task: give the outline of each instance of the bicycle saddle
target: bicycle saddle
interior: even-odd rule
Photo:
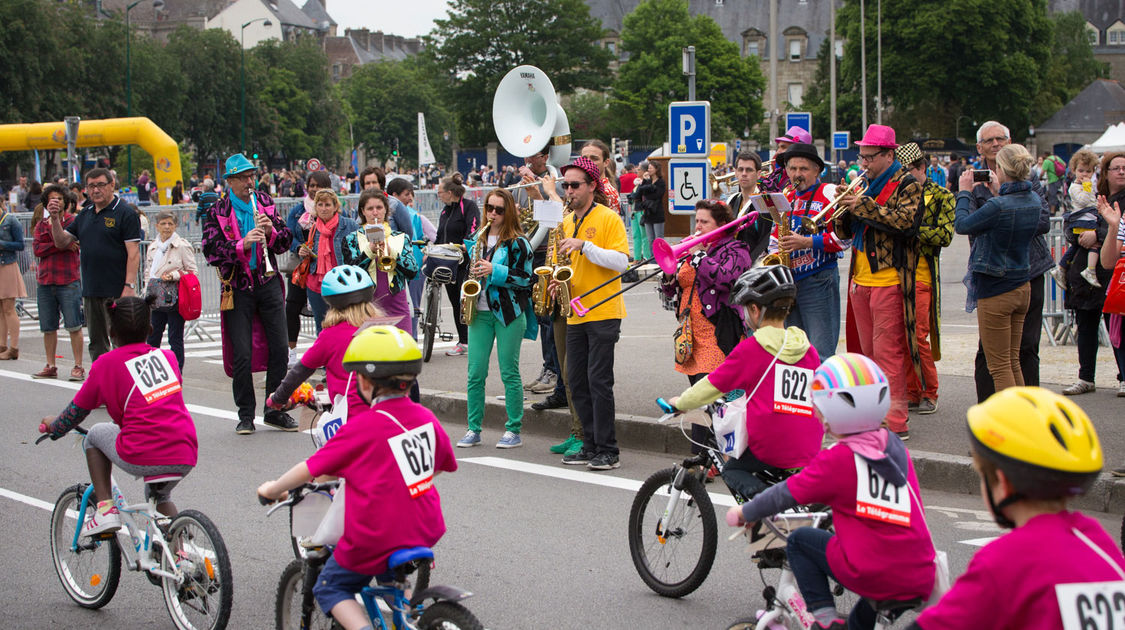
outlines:
[[[908,600],[885,600],[879,601],[865,598],[868,602],[874,608],[876,613],[894,618],[910,610],[920,608],[924,603],[924,598],[916,598]]]
[[[392,553],[388,560],[388,569],[394,569],[405,564],[421,559],[433,559],[434,555],[432,549],[428,547],[420,546],[418,547],[401,549]]]

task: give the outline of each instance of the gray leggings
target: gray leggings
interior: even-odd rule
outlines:
[[[98,449],[118,468],[136,477],[159,475],[178,475],[185,476],[194,468],[189,465],[167,465],[153,466],[136,465],[124,461],[116,451],[116,439],[121,429],[114,423],[104,422],[94,425],[90,428],[84,442],[84,449]],[[178,484],[178,480],[145,485],[145,500],[156,500],[157,504],[169,501],[172,489]]]

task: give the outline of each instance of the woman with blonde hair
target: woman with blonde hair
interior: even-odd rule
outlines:
[[[1021,336],[1031,297],[1029,251],[1039,223],[1040,199],[1027,180],[1033,160],[1023,145],[1012,144],[1002,147],[997,156],[996,178],[990,185],[995,195],[970,214],[970,191],[974,185],[972,171],[967,170],[960,177],[955,214],[956,233],[975,236],[971,246],[969,266],[973,282],[970,291],[977,301],[979,335],[989,370],[998,391],[1008,387],[1024,385],[1019,356]]]
[[[520,434],[524,409],[523,392],[519,369],[519,356],[522,339],[536,339],[538,325],[531,303],[531,293],[536,280],[532,272],[532,248],[520,229],[518,211],[512,194],[505,189],[497,188],[489,192],[485,201],[485,219],[489,226],[488,232],[477,236],[478,241],[464,241],[470,256],[469,277],[479,280],[481,288],[477,303],[477,312],[468,328],[469,356],[467,391],[468,431],[458,443],[457,447],[471,447],[480,443],[485,399],[485,385],[492,349],[495,344],[501,377],[504,384],[507,416],[506,431],[496,445],[497,448],[514,448],[522,445]]]

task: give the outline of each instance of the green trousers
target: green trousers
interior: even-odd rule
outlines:
[[[632,223],[631,221],[633,242],[632,243],[633,259],[638,262],[646,259],[651,256],[651,244],[648,240],[645,228],[641,223],[642,211],[634,211],[632,215]]]
[[[468,365],[467,398],[468,429],[477,432],[481,432],[485,406],[485,384],[488,374],[492,349],[495,344],[501,377],[505,390],[505,405],[508,418],[505,427],[508,432],[520,433],[524,411],[523,387],[519,369],[519,358],[523,335],[526,329],[525,313],[506,326],[490,311],[478,311],[468,329]]]

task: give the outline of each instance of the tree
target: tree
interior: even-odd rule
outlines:
[[[571,94],[578,88],[601,90],[609,84],[608,65],[613,55],[597,43],[605,35],[598,21],[590,16],[588,7],[583,0],[452,0],[447,19],[436,21],[436,28],[426,39],[427,52],[436,68],[446,75],[451,86],[446,95],[446,102],[456,115],[460,143],[472,146],[495,140],[491,113],[493,94],[502,77],[515,66],[529,64],[540,68],[551,80],[558,94]]]
[[[713,137],[729,137],[760,121],[763,112],[761,103],[765,82],[755,58],[741,58],[737,45],[726,39],[717,23],[707,15],[689,16],[687,0],[645,0],[623,20],[622,49],[629,53],[629,60],[622,65],[612,91],[612,108],[623,131],[627,130],[641,144],[654,144],[666,140],[668,125],[667,109],[670,102],[687,100],[687,79],[682,75],[681,50],[692,44],[696,50],[696,99],[711,101]]]
[[[1072,99],[1094,79],[1108,77],[1108,66],[1094,58],[1092,47],[1087,36],[1086,20],[1079,11],[1054,14],[1051,19],[1053,32],[1052,47],[1048,69],[1043,78],[1043,87],[1038,92],[1033,107],[1032,122],[1043,122]]]
[[[566,108],[572,137],[578,139],[600,138],[606,140],[619,132],[610,120],[609,111],[610,100],[607,94],[589,92],[582,92],[571,98]]]
[[[400,152],[400,163],[415,164],[418,149],[417,134],[417,112],[425,113],[429,140],[436,156],[449,153],[450,143],[434,131],[451,128],[453,117],[443,104],[440,89],[440,82],[435,82],[433,75],[426,76],[426,67],[417,60],[412,59],[404,61],[387,61],[362,65],[340,84],[340,91],[350,110],[355,143],[363,145],[366,156],[381,161],[392,157],[392,150],[397,146]]]
[[[202,163],[208,158],[217,158],[238,149],[240,138],[240,57],[239,43],[228,32],[218,29],[200,30],[182,26],[170,35],[167,50],[180,64],[179,89],[183,91],[190,106],[184,107],[182,114],[182,138],[195,148],[197,159]],[[248,89],[248,113],[250,110],[250,90]]]

